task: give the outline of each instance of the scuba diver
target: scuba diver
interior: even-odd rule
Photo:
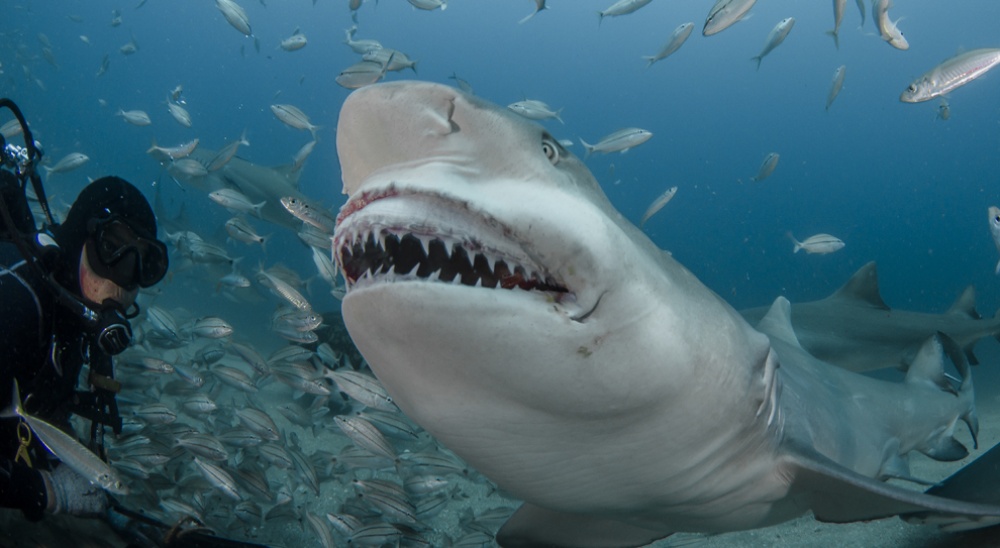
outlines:
[[[156,238],[157,222],[148,201],[136,187],[119,177],[104,177],[89,184],[81,191],[62,224],[54,224],[35,167],[41,156],[20,113],[10,100],[1,100],[0,107],[9,106],[21,122],[26,146],[22,148],[0,142],[3,167],[0,171],[0,347],[0,410],[13,408],[12,394],[16,383],[24,413],[68,431],[71,413],[92,420],[91,449],[103,452],[103,424],[120,434],[121,422],[114,397],[119,385],[113,378],[112,357],[129,347],[132,333],[129,320],[139,314],[135,299],[139,289],[152,286],[163,278],[168,268],[167,247]],[[103,516],[110,503],[106,493],[67,465],[60,464],[41,443],[24,420],[8,411],[0,421],[0,507],[20,508],[28,520],[37,521],[47,512],[93,517]],[[29,181],[48,221],[39,231],[29,206],[26,192]],[[85,365],[88,373],[83,389],[77,386]]]
[[[61,225],[53,220],[37,169],[42,155],[19,108],[10,99],[0,98],[0,109],[8,108],[19,121],[24,137],[24,147],[7,144],[0,134],[0,353],[0,507],[20,509],[28,521],[40,521],[46,513],[102,519],[131,546],[158,548],[262,548],[259,544],[222,538],[189,516],[170,526],[151,518],[143,512],[128,509],[68,463],[88,450],[105,462],[104,427],[119,435],[123,428],[115,397],[121,386],[114,378],[112,357],[124,351],[132,341],[131,320],[140,313],[135,300],[140,288],[149,288],[164,278],[168,268],[167,247],[156,238],[157,222],[148,201],[137,188],[120,177],[104,177],[90,183],[78,195]],[[70,435],[69,454],[57,457],[34,430],[43,422]],[[68,419],[74,414],[91,421],[90,440],[86,447],[78,441]],[[46,220],[40,229],[28,201],[28,184]]]

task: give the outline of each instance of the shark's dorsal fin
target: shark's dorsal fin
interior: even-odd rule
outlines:
[[[941,340],[942,334],[939,333],[930,337],[924,342],[919,351],[907,370],[905,382],[909,384],[920,383],[935,387],[943,391],[958,394],[945,375],[944,368],[944,361],[945,357]]]
[[[301,169],[295,169],[294,164],[283,164],[285,165],[276,166],[271,169],[283,175],[287,180],[291,187],[297,191],[299,190],[299,180],[301,172]]]
[[[829,300],[837,299],[854,302],[858,304],[886,310],[891,309],[884,303],[879,290],[876,263],[872,261],[863,266],[839,289],[826,299]]]
[[[977,320],[982,318],[975,307],[975,302],[976,296],[974,286],[968,285],[957,299],[947,311],[946,314],[953,315],[957,315],[965,317],[970,317]]]
[[[779,339],[796,347],[801,347],[799,340],[792,327],[791,320],[791,305],[787,298],[779,296],[774,301],[766,314],[758,323],[756,327],[757,330]]]

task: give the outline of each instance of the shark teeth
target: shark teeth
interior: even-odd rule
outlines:
[[[340,239],[340,246],[334,251],[349,289],[360,283],[367,284],[382,281],[413,280],[418,279],[486,288],[537,290],[560,293],[569,291],[564,286],[536,265],[523,264],[516,259],[495,250],[490,250],[475,242],[446,235],[406,232],[388,228],[384,228],[350,235]]]

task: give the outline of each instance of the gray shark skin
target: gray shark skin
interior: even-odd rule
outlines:
[[[902,384],[876,380],[819,361],[800,348],[789,323],[789,303],[780,298],[762,322],[763,335],[613,208],[586,167],[536,124],[474,96],[432,83],[392,82],[353,91],[342,107],[336,139],[348,201],[339,214],[333,249],[349,287],[341,307],[350,336],[401,409],[445,445],[500,486],[526,502],[497,533],[501,546],[623,547],[643,545],[679,531],[721,532],[769,526],[813,510],[819,520],[846,522],[900,515],[957,528],[1000,523],[1000,509],[991,498],[962,502],[882,483],[884,477],[907,477],[906,454],[915,449],[939,459],[960,459],[967,451],[952,435],[959,420],[976,429],[971,376],[962,354],[946,336],[929,337]],[[957,387],[941,372],[946,355],[964,377]],[[961,485],[949,493],[965,497],[970,489]]]
[[[972,285],[968,287],[945,314],[931,314],[892,309],[884,303],[880,294],[875,262],[870,262],[863,266],[839,289],[823,300],[792,304],[792,324],[796,335],[803,347],[817,358],[852,371],[862,372],[890,367],[906,369],[926,339],[938,332],[945,333],[962,347],[970,363],[978,364],[972,348],[980,338],[1000,335],[1000,316],[983,320],[975,309],[975,293]],[[763,317],[768,307],[747,309],[740,312],[749,323],[755,323]]]

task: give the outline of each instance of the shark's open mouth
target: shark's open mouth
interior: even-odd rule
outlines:
[[[334,240],[335,257],[350,288],[361,282],[419,280],[438,281],[475,287],[532,290],[563,294],[569,291],[557,278],[535,263],[524,251],[507,239],[497,236],[509,231],[499,229],[495,220],[471,212],[466,204],[429,193],[410,194],[391,188],[386,190],[366,194],[348,204],[338,220],[338,230]],[[401,197],[437,214],[431,218],[451,219],[442,226],[430,226],[404,222],[392,214],[392,209],[380,208],[392,198]],[[363,209],[367,210],[359,219],[350,218]]]
[[[536,271],[530,271],[520,264],[508,264],[507,260],[485,253],[467,249],[463,243],[440,237],[420,236],[411,233],[399,234],[386,230],[362,235],[349,244],[345,243],[339,250],[340,261],[347,283],[351,285],[366,276],[375,277],[392,274],[395,279],[429,279],[471,286],[509,289],[538,290],[563,293],[568,290],[550,277]]]

